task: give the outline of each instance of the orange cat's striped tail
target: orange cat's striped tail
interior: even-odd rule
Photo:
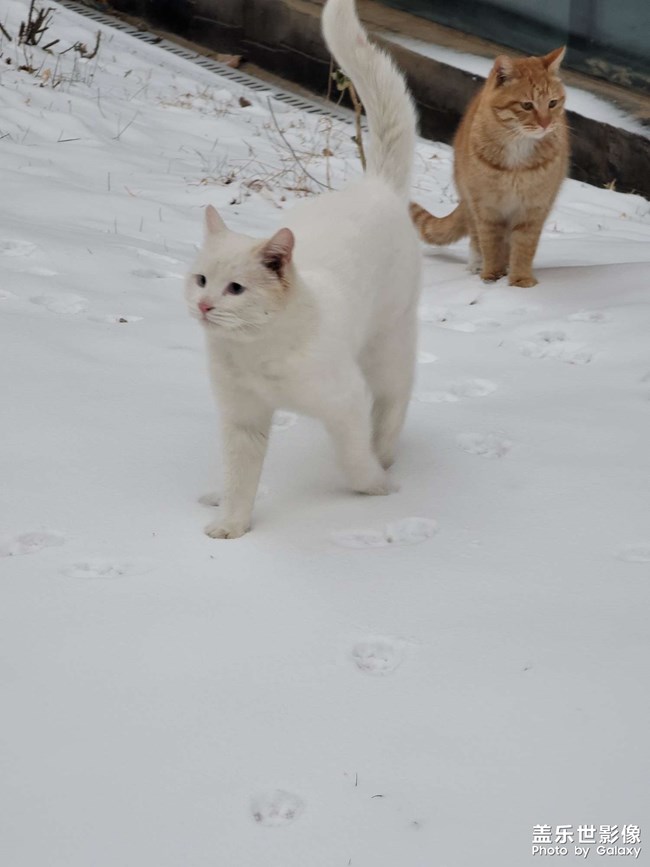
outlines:
[[[465,205],[461,201],[454,211],[445,217],[440,218],[433,215],[423,208],[415,203],[411,203],[409,207],[411,218],[422,239],[430,244],[441,245],[450,244],[468,235],[469,231]]]

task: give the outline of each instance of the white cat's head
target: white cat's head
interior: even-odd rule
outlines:
[[[260,335],[262,329],[285,309],[291,294],[293,277],[292,254],[294,243],[294,234],[287,228],[280,229],[268,240],[255,239],[229,231],[214,207],[208,206],[205,213],[205,236],[203,245],[186,280],[185,293],[190,313],[209,330],[228,338],[250,340]]]

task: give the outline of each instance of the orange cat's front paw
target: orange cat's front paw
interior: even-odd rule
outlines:
[[[503,277],[507,273],[505,269],[484,269],[480,272],[480,276],[483,282],[488,283],[496,282]]]
[[[509,282],[510,285],[522,288],[531,288],[538,284],[538,280],[531,274],[529,275],[525,275],[519,276],[515,275],[511,275]]]

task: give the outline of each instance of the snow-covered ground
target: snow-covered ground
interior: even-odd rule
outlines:
[[[196,498],[217,483],[219,462],[216,416],[205,375],[201,331],[185,312],[180,279],[201,236],[201,208],[212,201],[232,227],[263,237],[282,225],[284,208],[319,185],[298,166],[274,125],[266,99],[121,34],[107,31],[95,60],[32,56],[37,73],[16,70],[24,57],[4,40],[0,62],[0,247],[2,691],[1,864],[17,867],[515,867],[530,863],[533,825],[636,824],[649,835],[650,398],[650,205],[642,199],[567,181],[540,244],[535,289],[484,286],[464,270],[466,244],[426,252],[418,382],[394,473],[402,490],[389,498],[362,498],[347,493],[324,434],[312,421],[278,416],[251,534],[237,541],[212,541],[201,533],[210,513]],[[275,118],[311,177],[338,186],[359,172],[350,126],[276,105]],[[441,215],[453,206],[450,149],[421,143],[413,197]],[[52,28],[61,50],[76,41],[93,44],[96,25],[58,8]],[[15,34],[28,0],[7,0],[0,20]],[[598,856],[593,847],[588,861],[631,864],[635,856]],[[646,846],[635,863],[649,863]]]

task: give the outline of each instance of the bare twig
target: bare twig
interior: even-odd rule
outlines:
[[[361,119],[363,107],[358,97],[353,83],[349,80],[348,88],[354,108],[355,116],[355,125],[356,131],[355,142],[357,146],[361,163],[364,171],[366,170],[366,159],[362,136]]]
[[[149,82],[144,83],[139,89],[129,96],[127,96],[127,99],[130,103],[136,97],[149,86]]]
[[[355,123],[356,133],[354,138],[358,151],[364,172],[366,168],[366,157],[363,142],[361,122],[363,107],[352,82],[340,69],[338,69],[330,74],[330,78],[335,84],[340,94],[337,104],[339,105],[346,91],[349,93],[355,115]]]
[[[11,36],[9,33],[2,24],[1,22],[0,24],[0,31],[10,42],[13,41]]]
[[[325,146],[322,152],[325,158],[326,180],[327,185],[331,188],[331,173],[330,158],[334,155],[330,147],[333,124],[331,118],[325,118],[324,121],[325,131],[326,129],[325,138]]]
[[[99,87],[97,91],[97,96],[96,98],[98,109],[102,117],[106,118],[106,116],[103,111],[101,105],[101,95]]]
[[[67,51],[73,50],[85,59],[89,60],[94,58],[97,54],[100,46],[101,38],[101,33],[99,30],[96,35],[96,40],[94,49],[90,53],[86,44],[79,41],[75,43],[63,52],[61,53],[67,53]]]
[[[320,186],[326,189],[330,189],[327,184],[323,183],[312,175],[307,171],[291,145],[282,131],[277,121],[271,102],[270,98],[267,97],[267,101],[273,122],[277,131],[286,145],[298,165],[307,177],[308,177]]]
[[[23,44],[28,45],[35,46],[39,44],[43,35],[50,25],[52,16],[55,11],[53,7],[48,7],[39,9],[35,9],[35,0],[31,0],[27,20],[21,23],[19,31],[19,45]]]
[[[101,38],[101,31],[97,31],[96,40],[95,46],[92,52],[86,55],[86,59],[90,60],[94,58],[97,54],[100,46]]]
[[[132,119],[124,126],[119,130],[117,134],[114,138],[114,140],[120,140],[122,135],[134,122],[140,113],[137,110]]]

